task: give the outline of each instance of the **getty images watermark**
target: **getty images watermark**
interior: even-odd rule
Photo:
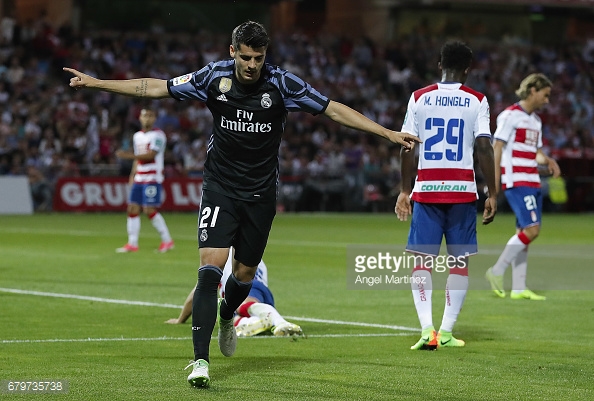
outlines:
[[[445,274],[446,278],[450,269],[456,268],[463,269],[467,267],[466,263],[468,259],[464,256],[458,257],[451,255],[438,255],[434,257],[428,255],[411,253],[404,251],[405,245],[392,247],[367,245],[352,245],[347,248],[347,289],[400,289],[411,290],[411,283],[420,284],[426,286],[431,284],[423,282],[427,277],[412,276],[415,267],[422,266],[426,269],[431,269],[433,273]]]
[[[406,244],[383,245],[355,244],[347,246],[346,276],[348,289],[357,290],[411,290],[411,283],[420,284],[426,289],[431,289],[421,280],[426,280],[427,274],[412,275],[415,267],[420,266],[431,270],[432,289],[444,290],[449,273],[465,273],[469,276],[468,290],[490,290],[490,285],[485,278],[485,271],[495,264],[506,245],[505,241],[497,245],[479,245],[477,255],[456,257],[451,255],[465,255],[469,246],[463,245],[443,246],[436,252],[433,246],[421,247],[421,254],[406,253]],[[533,291],[573,290],[594,290],[594,268],[592,264],[594,257],[594,248],[594,244],[542,244],[531,244],[529,251],[527,280],[526,285]],[[512,276],[513,267],[509,266],[504,276],[504,288],[509,291],[513,289]],[[435,258],[427,254],[439,253]],[[466,269],[466,272],[460,270],[454,271],[453,268]],[[476,248],[468,253],[477,252]]]

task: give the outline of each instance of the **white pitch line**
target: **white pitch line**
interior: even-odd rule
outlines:
[[[122,337],[108,338],[92,338],[70,339],[35,339],[13,340],[0,340],[0,344],[19,344],[42,343],[55,343],[96,342],[125,342],[148,341],[190,341],[193,337],[165,337],[143,338],[126,338]],[[376,337],[387,337],[408,336],[412,334],[406,333],[352,333],[350,334],[331,334],[309,335],[302,337],[297,337],[298,339],[319,338],[353,338]],[[260,339],[291,339],[291,337],[265,336],[256,336],[252,337],[238,337],[241,341],[245,340]],[[217,337],[212,337],[213,341]]]
[[[301,317],[291,316],[284,316],[290,320],[296,320],[310,322],[323,323],[330,324],[347,325],[364,327],[383,328],[395,330],[412,331],[416,332],[421,331],[417,328],[403,326],[389,325],[368,323],[347,321],[329,320],[322,319]]]
[[[154,303],[150,302],[136,301],[123,300],[103,298],[70,294],[55,293],[23,290],[10,288],[0,288],[0,292],[14,293],[17,294],[41,296],[59,298],[65,298],[98,302],[118,304],[142,306],[149,306],[180,309],[182,305],[164,304]]]
[[[63,343],[86,342],[108,342],[131,341],[163,341],[168,340],[172,341],[187,340],[191,339],[191,337],[166,337],[144,338],[132,338],[117,337],[113,338],[91,338],[69,339],[34,339],[12,340],[0,340],[0,344],[9,344],[32,343]]]
[[[152,302],[134,301],[114,299],[86,296],[71,294],[55,293],[25,290],[10,288],[4,288],[0,287],[0,292],[28,295],[73,299],[126,305],[143,306],[147,306],[178,309],[183,307],[180,305],[154,303]],[[380,328],[395,330],[419,332],[419,329],[410,327],[369,323],[322,319],[292,316],[285,316],[287,319],[301,321],[352,326]]]
[[[295,339],[303,339],[307,340],[309,338],[352,338],[375,337],[391,337],[406,336],[417,335],[415,334],[398,332],[400,333],[362,333],[340,334],[328,334],[310,335],[306,335],[303,337],[295,337]],[[291,337],[264,336],[256,335],[258,336],[246,337],[238,337],[244,339],[267,339],[265,338],[291,339]]]

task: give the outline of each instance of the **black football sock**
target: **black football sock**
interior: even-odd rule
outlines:
[[[232,318],[235,311],[248,296],[252,286],[252,281],[246,282],[242,282],[237,279],[234,274],[231,274],[227,280],[224,293],[226,298],[221,302],[220,309],[220,315],[222,319],[228,320]]]
[[[194,349],[195,360],[202,359],[209,361],[209,347],[217,315],[217,292],[222,274],[221,270],[215,266],[211,265],[205,265],[198,270],[198,283],[194,294],[192,308],[192,334]]]

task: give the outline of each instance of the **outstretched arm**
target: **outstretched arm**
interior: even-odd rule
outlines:
[[[116,157],[122,159],[133,160],[137,160],[143,162],[149,162],[154,160],[158,153],[158,152],[154,150],[150,150],[146,153],[136,154],[132,151],[128,151],[119,149],[115,153]]]
[[[351,108],[339,102],[330,101],[324,114],[334,121],[344,126],[375,134],[390,140],[395,143],[399,143],[405,148],[409,150],[413,150],[415,142],[420,142],[419,138],[410,134],[390,130],[371,120],[362,114]]]
[[[156,99],[169,97],[166,80],[151,78],[142,78],[126,80],[103,80],[92,77],[77,70],[70,68],[64,67],[63,70],[71,73],[75,76],[70,79],[69,87],[70,86],[76,89],[83,88],[95,89],[128,96],[137,97],[152,98]]]
[[[164,323],[173,324],[180,324],[185,323],[192,313],[192,306],[195,287],[194,287],[189,294],[185,301],[181,312],[178,318],[173,318],[166,321]]]

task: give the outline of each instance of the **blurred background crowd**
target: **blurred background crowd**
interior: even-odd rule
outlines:
[[[0,175],[28,175],[36,208],[40,211],[51,211],[53,187],[60,176],[127,175],[131,165],[115,158],[115,150],[130,148],[132,135],[139,128],[138,119],[141,103],[136,99],[90,91],[74,91],[68,86],[69,76],[61,71],[63,66],[70,66],[93,76],[109,79],[152,77],[167,79],[197,70],[211,61],[228,57],[230,33],[199,29],[192,33],[170,32],[157,24],[141,31],[98,29],[75,30],[69,23],[55,27],[42,11],[39,16],[21,23],[6,14],[0,22]],[[321,30],[314,35],[296,30],[289,33],[273,32],[273,41],[268,53],[268,61],[296,73],[325,95],[350,106],[382,125],[399,131],[411,92],[440,79],[437,62],[444,35],[427,34],[425,25],[420,24],[409,33],[385,43],[378,43],[365,36],[339,35]],[[343,211],[390,210],[398,193],[400,179],[398,147],[384,140],[343,128],[323,117],[315,117],[302,113],[290,113],[280,152],[282,182],[279,209],[302,211],[321,210]],[[469,42],[475,53],[474,66],[467,84],[487,95],[491,108],[493,132],[497,115],[516,100],[514,92],[522,78],[533,72],[544,72],[555,84],[550,105],[540,113],[544,124],[545,152],[559,159],[566,157],[591,158],[594,153],[594,38],[585,38],[561,45],[538,45],[517,36],[508,36],[498,41],[470,34],[461,38]],[[184,176],[201,177],[212,121],[209,111],[200,102],[179,102],[168,99],[153,102],[158,113],[157,126],[167,134],[166,177]]]

